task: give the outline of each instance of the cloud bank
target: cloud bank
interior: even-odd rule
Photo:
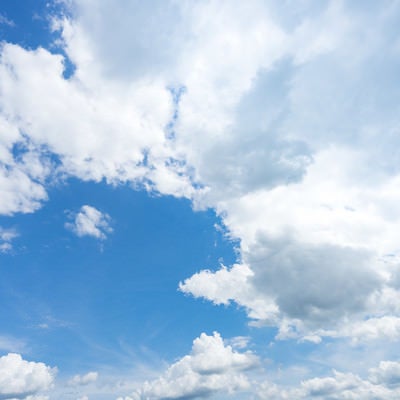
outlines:
[[[181,282],[180,291],[221,304],[235,303],[245,309],[252,324],[275,327],[277,338],[320,342],[327,338],[346,338],[352,343],[400,338],[400,283],[398,226],[400,221],[400,165],[398,144],[400,92],[397,83],[400,58],[398,27],[400,4],[394,1],[364,5],[344,1],[298,2],[289,6],[283,1],[137,2],[122,5],[109,1],[79,0],[68,2],[69,12],[54,17],[51,24],[59,46],[76,68],[66,79],[64,56],[48,49],[25,49],[16,44],[2,43],[0,65],[0,125],[3,133],[0,139],[0,214],[33,213],[47,200],[47,185],[58,176],[115,184],[125,183],[160,194],[189,198],[195,209],[213,208],[221,217],[231,237],[240,241],[238,262],[232,266],[203,270]],[[194,366],[195,353],[173,365],[165,377],[146,386],[145,392],[154,397],[192,395],[185,380],[194,373],[194,386],[206,391],[225,387],[225,378],[218,375],[213,385]],[[360,398],[378,387],[354,375],[335,375],[327,380],[308,381],[302,388],[305,396],[321,396],[327,386]],[[79,236],[90,235],[103,240],[110,231],[108,217],[87,204],[68,226]],[[187,395],[168,382],[182,379]],[[238,388],[245,385],[235,371],[232,378]],[[217,336],[207,339],[224,349]]]

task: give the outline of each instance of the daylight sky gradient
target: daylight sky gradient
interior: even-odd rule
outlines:
[[[2,0],[0,10],[0,400],[73,400],[250,399],[255,400],[400,399],[400,29],[400,2],[396,0],[301,0],[199,1],[69,0]]]

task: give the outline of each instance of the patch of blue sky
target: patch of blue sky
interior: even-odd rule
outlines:
[[[124,345],[136,349],[150,349],[162,358],[173,359],[183,353],[182,346],[190,347],[191,340],[204,331],[210,334],[216,329],[225,337],[248,335],[245,312],[237,311],[236,307],[216,307],[209,303],[186,296],[177,290],[178,283],[203,268],[218,269],[220,262],[230,266],[236,259],[235,244],[227,239],[214,226],[219,220],[213,211],[193,212],[189,201],[175,198],[154,196],[142,191],[134,191],[129,185],[113,187],[106,184],[70,180],[49,190],[49,200],[36,213],[0,218],[0,225],[14,227],[21,235],[13,241],[13,251],[2,255],[0,300],[3,310],[0,316],[1,331],[28,341],[30,350],[35,357],[59,366],[63,373],[73,372],[80,363],[95,365],[106,363],[110,365],[120,363]],[[90,237],[78,237],[64,227],[69,212],[76,212],[86,203],[110,215],[113,232],[103,241]]]
[[[176,132],[175,131],[175,126],[179,116],[179,105],[182,97],[185,93],[187,89],[186,88],[186,87],[181,85],[181,86],[174,87],[170,87],[169,90],[171,94],[173,102],[174,108],[172,117],[170,121],[167,125],[165,129],[166,129],[166,134],[168,139],[173,140],[175,137]]]

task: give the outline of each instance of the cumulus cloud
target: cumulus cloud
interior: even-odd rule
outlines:
[[[220,270],[200,272],[180,285],[181,290],[223,305],[233,301],[245,308],[252,320],[279,328],[278,338],[302,337],[316,341],[325,336],[347,336],[357,338],[362,329],[370,332],[369,338],[393,335],[400,313],[395,301],[400,290],[398,226],[400,219],[398,120],[399,91],[396,85],[400,51],[397,36],[399,3],[389,1],[386,8],[371,4],[367,11],[350,2],[301,2],[290,7],[282,1],[224,2],[159,2],[116,5],[110,1],[77,0],[69,2],[72,16],[54,17],[52,27],[59,36],[59,44],[76,68],[68,80],[63,76],[64,56],[42,48],[28,50],[14,44],[4,43],[1,49],[0,121],[6,134],[0,140],[0,187],[5,194],[0,201],[0,213],[33,212],[46,200],[46,178],[50,173],[42,156],[43,149],[58,156],[58,172],[85,180],[106,181],[113,184],[126,182],[162,193],[191,199],[196,208],[214,207],[233,237],[240,239],[240,263]],[[106,236],[108,223],[83,208],[70,226],[78,235]],[[29,157],[38,160],[32,172],[12,151],[13,145],[29,140]]]
[[[400,395],[399,376],[399,363],[390,361],[385,361],[380,363],[378,367],[370,369],[370,375],[366,380],[355,374],[334,371],[331,376],[313,378],[302,381],[298,387],[282,387],[273,383],[267,382],[262,383],[258,388],[258,397],[261,399],[281,400],[288,399],[300,400],[305,399],[329,399],[333,400],[350,399],[373,400],[396,399]]]
[[[109,224],[111,219],[109,215],[101,212],[95,208],[88,205],[83,205],[80,210],[73,218],[73,222],[69,222],[65,224],[66,228],[74,232],[78,237],[87,236],[91,236],[100,239],[105,239],[107,234],[111,233],[112,229]]]
[[[297,337],[299,332],[305,337],[320,340],[313,333],[322,329],[324,335],[359,337],[354,319],[358,320],[362,329],[370,331],[369,339],[390,335],[389,320],[393,323],[399,314],[391,302],[383,304],[383,296],[391,287],[397,297],[398,245],[396,232],[399,216],[397,208],[399,172],[396,154],[386,159],[385,155],[394,140],[393,132],[397,131],[395,98],[399,95],[389,87],[389,80],[376,76],[381,87],[387,87],[392,108],[379,109],[382,92],[368,82],[372,72],[370,63],[383,66],[375,55],[385,51],[391,55],[384,67],[397,65],[398,53],[382,39],[394,29],[394,15],[398,15],[399,9],[393,4],[389,13],[361,14],[359,8],[331,2],[319,9],[317,18],[293,18],[291,35],[284,27],[289,12],[274,4],[268,9],[283,17],[272,19],[283,43],[271,65],[258,63],[259,69],[254,73],[246,91],[231,97],[233,107],[215,107],[220,113],[218,120],[227,122],[217,128],[201,124],[201,108],[191,112],[190,119],[183,114],[178,132],[183,136],[199,126],[211,135],[203,146],[204,134],[198,136],[194,152],[187,154],[208,189],[197,200],[214,206],[221,214],[232,235],[241,240],[242,266],[236,265],[213,272],[207,271],[200,272],[180,285],[181,290],[221,305],[233,300],[247,309],[251,318],[279,327],[279,338]],[[361,44],[360,37],[367,34],[365,27],[373,17],[378,24],[373,48]],[[264,24],[268,24],[267,12],[259,10]],[[359,97],[361,88],[369,93],[368,99]],[[182,112],[190,101],[188,96],[183,98]],[[268,37],[271,44],[278,35]],[[344,55],[352,53],[351,61]],[[197,116],[197,123],[189,124]]]
[[[0,214],[11,215],[17,212],[28,213],[36,211],[41,205],[44,200],[47,200],[47,195],[43,185],[31,179],[29,175],[18,166],[5,166],[0,164],[0,186],[2,190],[2,197],[0,201]]]
[[[30,362],[23,359],[19,354],[11,353],[7,355],[0,357],[0,398],[9,399],[42,399],[40,392],[50,389],[53,383],[56,371],[52,368],[40,362]]]
[[[250,352],[236,352],[230,345],[225,345],[219,333],[214,332],[212,337],[203,333],[194,340],[191,352],[170,366],[166,372],[158,379],[150,382],[145,382],[141,389],[131,396],[135,399],[172,399],[203,398],[219,392],[233,393],[250,388],[250,382],[243,372],[257,366],[259,362],[258,358]]]
[[[82,375],[76,375],[69,381],[69,385],[74,386],[76,386],[87,385],[97,381],[98,377],[98,372],[92,371]]]
[[[399,295],[397,278],[399,269],[396,238],[397,215],[392,206],[386,208],[397,195],[397,175],[379,183],[379,194],[364,182],[356,188],[347,188],[350,177],[335,163],[338,158],[342,166],[350,170],[353,162],[360,159],[358,154],[333,148],[316,156],[313,165],[308,168],[307,176],[300,182],[266,191],[250,192],[238,198],[225,201],[225,209],[231,210],[225,215],[224,221],[236,237],[241,238],[242,259],[243,265],[212,272],[204,271],[185,281],[180,287],[186,292],[191,292],[194,296],[207,298],[217,303],[226,303],[227,299],[233,300],[248,309],[250,318],[264,320],[279,327],[284,338],[288,323],[298,327],[306,325],[311,329],[325,329],[325,334],[340,332],[350,336],[357,333],[357,326],[344,328],[339,325],[350,323],[354,317],[359,319],[360,327],[368,325],[377,333],[382,331],[383,317],[398,318],[399,312],[395,305]],[[271,310],[279,310],[269,316]],[[330,290],[333,284],[335,291]]]
[[[121,5],[109,0],[75,0],[68,2],[72,12],[51,21],[59,45],[76,68],[71,76],[64,78],[65,59],[53,49],[26,49],[11,43],[2,43],[0,65],[0,193],[0,215],[36,211],[47,198],[46,182],[54,173],[113,184],[126,183],[148,190],[191,199],[196,209],[211,207],[220,215],[231,237],[240,240],[238,263],[199,272],[178,284],[182,292],[220,304],[236,303],[245,308],[252,324],[277,327],[277,338],[292,338],[319,343],[325,338],[349,338],[353,344],[382,339],[394,341],[400,339],[400,247],[398,231],[400,216],[399,90],[397,85],[400,56],[398,32],[399,2],[390,1],[365,6],[346,1],[297,2],[289,5],[283,1],[133,2]],[[162,377],[143,386],[136,396],[182,398],[248,387],[249,381],[242,372],[252,355],[233,351],[217,334],[196,339],[191,353],[172,365]],[[398,398],[397,363],[384,361],[365,379],[355,374],[335,372],[333,376],[309,379],[293,390],[270,384],[263,385],[263,398]],[[111,232],[109,216],[85,204],[66,226],[79,236],[89,235],[103,240]],[[0,233],[0,245],[7,251],[13,238]],[[49,161],[48,153],[56,157],[57,167]],[[246,342],[237,340],[238,349]],[[76,378],[81,384],[86,375]]]

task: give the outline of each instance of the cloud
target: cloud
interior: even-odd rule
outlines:
[[[105,239],[107,234],[111,233],[112,229],[109,224],[111,219],[109,215],[105,213],[101,213],[100,211],[93,207],[88,205],[83,205],[80,210],[74,217],[74,221],[70,223],[66,223],[65,226],[66,228],[72,230],[78,237],[87,236],[91,236],[100,239]]]
[[[377,368],[371,368],[369,377],[366,380],[355,374],[339,372],[334,370],[331,376],[313,378],[302,381],[298,387],[282,387],[270,382],[264,382],[258,388],[258,398],[263,399],[281,400],[288,399],[300,400],[303,399],[328,399],[332,400],[349,399],[358,399],[365,400],[396,399],[400,395],[399,374],[399,363],[391,361],[382,361]]]
[[[370,374],[369,379],[372,382],[376,384],[400,385],[400,363],[392,361],[381,361],[377,368],[372,368],[369,370]]]
[[[35,147],[26,135],[22,135],[18,127],[6,116],[0,114],[0,127],[2,134],[0,138],[0,188],[2,192],[2,196],[0,200],[0,214],[7,215],[11,215],[18,212],[29,213],[36,211],[41,205],[43,201],[47,200],[47,195],[44,186],[46,180],[52,172],[52,166],[48,159],[46,152]]]
[[[230,345],[225,345],[220,335],[215,332],[211,337],[203,333],[198,338],[194,340],[191,352],[170,366],[167,370],[159,379],[144,383],[141,389],[132,396],[138,399],[162,399],[167,398],[172,399],[203,398],[216,393],[222,392],[233,393],[250,388],[250,384],[243,372],[257,366],[259,362],[257,357],[250,352],[238,353]]]
[[[16,238],[19,234],[13,229],[7,229],[0,227],[0,253],[4,253],[9,252],[12,248],[12,240]]]
[[[36,211],[41,205],[43,200],[47,200],[47,195],[43,185],[32,180],[29,175],[22,170],[17,166],[5,166],[0,164],[0,186],[2,190],[2,198],[0,201],[0,214],[11,215],[17,212],[26,213],[30,213]]]
[[[270,379],[267,370],[267,375],[252,374],[251,379],[245,377],[247,383],[240,389],[253,398],[263,400],[308,400],[312,399],[319,400],[327,399],[332,400],[357,399],[368,400],[397,399],[400,393],[400,364],[395,361],[381,361],[378,366],[367,370],[365,376],[350,372],[342,372],[335,370],[324,375],[286,381],[279,378],[274,381]],[[223,396],[224,392],[241,396],[234,387],[236,380],[230,377],[232,384],[229,392],[229,382],[224,383],[223,388],[219,386],[220,381],[211,375],[216,372],[202,368],[203,378],[208,380],[212,388],[205,389],[205,385],[200,387],[200,379],[195,378],[196,364],[193,348],[191,353],[170,366],[164,375],[157,380],[145,383],[141,390],[125,397],[120,397],[116,400],[163,399],[181,399]],[[214,364],[211,348],[207,354],[210,364]],[[222,368],[219,373],[228,376],[228,368]],[[203,334],[195,342],[205,338],[213,338]],[[303,368],[303,373],[310,374],[308,370]],[[258,360],[252,359],[257,362],[252,367],[258,365]],[[235,374],[239,374],[239,368]]]
[[[319,341],[321,336],[346,336],[363,341],[361,331],[368,332],[367,338],[396,337],[395,322],[399,315],[392,302],[383,302],[384,294],[391,290],[393,299],[398,296],[398,285],[395,278],[398,270],[398,245],[396,231],[399,219],[397,203],[400,198],[398,156],[388,149],[394,145],[394,134],[397,130],[396,114],[398,93],[392,90],[393,71],[398,62],[398,52],[383,39],[394,30],[394,15],[398,15],[400,9],[393,4],[389,13],[363,14],[343,3],[324,3],[311,18],[306,9],[291,20],[291,34],[284,28],[292,16],[287,9],[272,2],[270,9],[283,17],[272,20],[282,39],[281,51],[270,65],[260,63],[247,88],[236,97],[230,92],[232,108],[212,107],[215,119],[227,123],[216,128],[199,123],[203,117],[201,108],[191,111],[190,118],[199,118],[192,126],[184,114],[178,127],[182,136],[195,131],[197,124],[204,132],[194,140],[196,152],[187,154],[207,188],[196,200],[201,204],[212,205],[222,216],[231,236],[240,240],[242,264],[214,271],[202,271],[179,285],[181,290],[210,300],[217,304],[226,304],[233,300],[247,309],[250,318],[279,328],[278,338],[303,337]],[[391,78],[375,74],[370,63],[387,69]],[[387,87],[389,107],[380,108],[383,87]],[[369,35],[365,28],[373,18],[379,24]],[[372,49],[360,40],[367,34],[373,44]],[[183,98],[181,113],[187,112],[188,96]],[[376,54],[389,54],[384,66]],[[268,23],[267,12],[259,9],[263,22]],[[379,85],[371,84],[371,76]],[[270,43],[278,37],[271,35]]]
[[[307,176],[300,182],[266,191],[260,190],[225,202],[225,207],[228,211],[223,220],[231,230],[231,235],[241,239],[242,266],[237,265],[212,272],[203,271],[180,284],[181,289],[198,297],[204,297],[218,304],[233,300],[247,309],[249,317],[280,328],[279,337],[296,337],[289,325],[307,335],[317,330],[324,330],[324,335],[333,337],[339,335],[361,337],[357,332],[364,328],[371,332],[365,336],[371,339],[389,335],[388,322],[400,317],[396,304],[399,294],[398,276],[399,266],[395,231],[398,217],[393,206],[385,207],[397,198],[397,176],[388,178],[379,184],[378,192],[364,182],[357,189],[349,183],[342,167],[351,170],[352,161],[359,159],[357,154],[332,147],[315,157],[313,165],[308,168]],[[335,163],[335,159],[340,161],[340,168]]]
[[[23,359],[19,354],[11,353],[7,355],[0,357],[0,399],[31,399],[42,398],[35,396],[41,392],[48,390],[52,386],[55,376],[56,370],[47,366],[43,363],[37,362],[29,362]]]
[[[134,2],[121,5],[109,0],[76,0],[68,2],[72,13],[53,18],[54,35],[59,36],[55,47],[30,49],[4,42],[1,47],[0,78],[2,85],[0,93],[0,215],[34,212],[47,200],[48,181],[58,175],[113,184],[129,183],[134,187],[190,199],[195,209],[214,208],[230,235],[240,243],[237,263],[199,272],[179,283],[180,291],[219,304],[236,303],[247,311],[251,324],[276,327],[276,337],[321,343],[324,338],[348,338],[353,345],[379,340],[396,341],[400,336],[400,261],[398,228],[400,220],[399,92],[397,83],[400,60],[400,42],[398,38],[399,3],[388,1],[383,7],[370,1],[367,8],[352,2],[314,1],[290,3],[280,1]],[[248,387],[249,382],[237,360],[250,360],[250,354],[234,352],[217,334],[197,338],[191,353],[172,365],[162,377],[145,385],[137,395],[156,398],[194,396]],[[265,385],[265,398],[388,398],[397,396],[397,365],[384,361],[366,379],[356,374],[335,372],[332,376],[306,380],[295,390]],[[65,226],[78,235],[105,239],[111,231],[109,216],[85,204]],[[65,59],[57,45],[75,66],[74,74],[65,79]],[[12,237],[0,233],[0,247],[10,249]],[[238,339],[238,348],[246,343]]]
[[[94,382],[98,379],[98,372],[94,372],[92,371],[82,375],[76,375],[69,381],[69,385],[73,386],[82,385],[86,385],[90,384]]]
[[[2,14],[0,14],[0,26],[1,24],[6,25],[10,27],[15,27],[15,25],[14,21],[11,20],[4,15]]]
[[[2,83],[0,106],[5,135],[0,141],[0,187],[5,194],[0,201],[0,213],[33,212],[46,200],[46,179],[53,173],[115,184],[128,182],[139,188],[191,199],[196,209],[212,207],[221,217],[231,236],[240,240],[240,263],[214,272],[202,271],[181,283],[181,290],[223,305],[233,301],[246,308],[251,320],[278,328],[278,338],[305,338],[317,341],[326,336],[360,337],[356,322],[373,337],[390,336],[389,321],[394,323],[400,314],[394,299],[399,297],[399,246],[398,239],[400,180],[398,135],[399,93],[396,83],[400,52],[397,37],[398,3],[389,1],[387,9],[372,5],[367,11],[347,2],[303,2],[289,7],[281,1],[227,2],[157,2],[119,6],[110,1],[79,0],[70,2],[71,16],[54,17],[52,27],[59,36],[58,44],[76,67],[74,74],[64,78],[64,56],[42,48],[28,50],[14,44],[4,43],[1,49],[0,76]],[[69,225],[76,233],[105,238],[108,224],[101,227],[83,210],[79,229],[76,221]],[[29,148],[25,162],[11,151],[21,141]],[[57,167],[46,164],[45,150],[60,160]],[[34,173],[26,169],[26,163],[35,164]]]

